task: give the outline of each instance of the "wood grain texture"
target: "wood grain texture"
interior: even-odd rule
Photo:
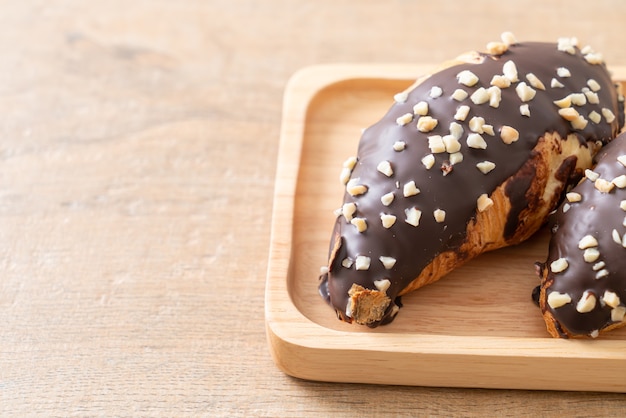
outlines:
[[[367,414],[471,416],[529,414],[619,415],[626,403],[622,396],[607,394],[446,389],[313,383],[287,377],[272,363],[265,336],[263,308],[273,190],[283,91],[288,78],[301,67],[328,62],[438,62],[487,43],[504,30],[513,30],[520,39],[550,39],[573,34],[603,52],[608,62],[625,66],[626,52],[618,30],[626,15],[623,1],[525,1],[511,5],[489,0],[474,1],[470,11],[449,0],[433,2],[314,1],[121,0],[103,2],[23,0],[0,5],[0,321],[0,416],[350,416]],[[468,17],[472,21],[460,30],[451,29]]]

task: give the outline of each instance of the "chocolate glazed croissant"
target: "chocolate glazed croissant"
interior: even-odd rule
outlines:
[[[554,337],[597,337],[600,333],[626,325],[626,134],[622,134],[601,150],[597,156],[598,164],[591,170],[587,170],[585,178],[568,194],[556,213],[547,262],[540,267],[541,279],[539,302],[548,331]]]
[[[579,179],[599,148],[616,135],[622,123],[623,106],[601,56],[587,47],[580,50],[575,39],[563,38],[557,43],[517,43],[511,33],[505,33],[501,41],[488,44],[488,53],[473,52],[462,56],[439,71],[419,80],[407,90],[395,96],[395,103],[381,120],[363,132],[356,157],[347,158],[340,176],[346,187],[343,205],[339,210],[330,243],[328,265],[322,268],[319,291],[343,321],[375,326],[390,322],[399,311],[399,296],[437,280],[463,263],[484,252],[524,241],[537,230],[556,206],[566,186]]]

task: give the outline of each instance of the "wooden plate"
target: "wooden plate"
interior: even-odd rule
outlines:
[[[341,163],[355,153],[361,130],[381,118],[392,104],[393,95],[409,86],[418,76],[432,70],[431,65],[330,65],[305,68],[292,77],[286,89],[276,178],[270,252],[265,297],[266,330],[271,353],[278,367],[290,375],[309,380],[431,386],[604,391],[626,392],[626,327],[595,340],[560,340],[549,337],[538,309],[531,301],[531,291],[539,282],[534,272],[534,262],[545,260],[549,233],[544,230],[522,245],[485,254],[463,266],[438,282],[403,297],[404,306],[392,324],[374,329],[340,322],[317,293],[319,268],[325,264],[334,217],[333,210],[342,204],[343,188],[338,179]],[[615,79],[626,80],[626,68],[613,68]]]

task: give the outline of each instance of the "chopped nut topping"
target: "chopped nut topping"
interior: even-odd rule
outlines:
[[[589,113],[588,117],[592,122],[596,124],[600,123],[601,119],[601,115],[595,111],[593,111]]]
[[[320,271],[321,276],[322,275],[326,274],[330,271],[329,270],[328,266],[321,266],[319,271]]]
[[[446,151],[446,148],[443,139],[440,135],[434,135],[428,137],[428,145],[432,153],[441,153]]]
[[[365,218],[356,217],[351,219],[350,223],[356,227],[358,231],[359,232],[363,232],[367,230],[367,224]]]
[[[527,73],[526,78],[529,82],[529,83],[533,88],[541,90],[545,90],[545,86],[542,81],[537,78],[537,76],[532,73]]]
[[[558,110],[559,115],[570,122],[575,120],[578,118],[579,114],[577,110],[571,107],[566,107],[568,108],[563,108]]]
[[[451,97],[455,100],[460,102],[461,101],[465,100],[469,95],[465,90],[460,89],[456,89],[453,93]]]
[[[485,133],[491,136],[495,136],[495,134],[493,126],[489,124],[484,124],[482,127],[484,133]]]
[[[397,218],[393,215],[385,214],[383,214],[380,216],[382,224],[384,228],[388,229],[395,224]]]
[[[503,74],[505,78],[507,78],[510,82],[514,83],[519,81],[517,68],[514,62],[512,61],[507,61],[503,66]]]
[[[557,105],[558,107],[563,108],[567,108],[571,107],[572,102],[571,99],[571,95],[569,95],[559,100],[554,101],[553,103]]]
[[[345,185],[346,184],[347,184],[350,179],[352,172],[353,171],[349,168],[344,167],[341,171],[339,177],[340,182]]]
[[[600,254],[597,248],[593,247],[595,248],[588,248],[584,251],[583,256],[584,259],[586,263],[591,263],[595,262],[599,258]]]
[[[501,90],[499,87],[495,86],[490,86],[487,91],[489,96],[489,105],[494,108],[498,108],[501,101]]]
[[[550,268],[553,273],[558,273],[563,271],[567,269],[568,267],[568,263],[566,259],[564,258],[560,258],[550,263]]]
[[[619,297],[616,293],[606,290],[603,295],[602,298],[605,304],[613,308],[615,308],[620,305],[621,301]]]
[[[389,270],[389,269],[393,268],[396,262],[396,258],[386,256],[382,256],[378,258],[381,261],[385,268]],[[387,289],[389,285],[388,284],[386,289],[385,287],[385,290],[379,288],[379,290],[384,291]],[[387,282],[390,284],[389,280],[384,280]]]
[[[589,79],[587,82],[587,84],[592,91],[595,92],[599,91],[601,89],[601,85],[595,80],[593,79]]]
[[[472,132],[481,133],[483,133],[483,125],[485,124],[485,120],[484,118],[475,116],[470,119],[469,123],[469,127]]]
[[[560,77],[564,78],[571,77],[571,73],[567,68],[563,67],[559,67],[558,69],[557,67],[557,75]]]
[[[585,173],[585,177],[591,181],[595,181],[594,182],[598,179],[600,175],[597,173],[589,169],[587,169],[583,172]]]
[[[355,178],[357,179],[352,179],[347,183],[346,188],[347,192],[352,196],[356,196],[361,195],[367,192],[368,188],[364,185],[358,184],[359,178]]]
[[[489,42],[486,47],[488,53],[494,55],[501,55],[508,50],[508,46],[504,43],[500,42]]]
[[[446,213],[445,211],[440,209],[436,209],[433,213],[435,220],[438,223],[442,223],[445,221]]]
[[[435,119],[429,116],[423,116],[418,119],[417,125],[417,129],[421,132],[429,132],[433,130],[437,125],[438,123],[437,119]]]
[[[615,116],[611,110],[607,108],[602,108],[601,110],[602,114],[607,122],[607,123],[611,123],[615,120]]]
[[[431,169],[434,165],[435,161],[435,157],[431,154],[429,154],[424,157],[423,157],[421,161],[423,165],[424,165],[426,169]]]
[[[396,151],[403,151],[406,147],[406,143],[403,141],[396,141],[393,145],[393,149]]]
[[[420,192],[419,188],[417,188],[415,182],[413,181],[409,181],[408,183],[404,184],[403,189],[403,193],[404,197],[410,197],[419,194]]]
[[[450,134],[451,135],[445,135],[442,139],[445,146],[445,150],[449,153],[453,153],[458,152],[461,148],[461,143],[454,136]]]
[[[603,55],[600,53],[589,53],[585,55],[584,54],[584,59],[589,63],[595,65],[601,64],[604,62]]]
[[[437,86],[433,86],[430,91],[429,96],[432,98],[436,98],[440,97],[443,93],[443,91],[441,87]]]
[[[408,92],[406,91],[402,92],[401,92],[394,95],[394,101],[398,103],[405,103],[408,98]]]
[[[481,135],[476,133],[471,133],[473,134],[469,134],[466,141],[468,146],[472,148],[479,149],[485,149],[487,148],[487,144]]]
[[[588,102],[592,104],[598,104],[600,103],[598,94],[592,91],[586,91],[584,94]]]
[[[604,261],[600,261],[600,262],[595,263],[592,268],[593,271],[598,271],[604,268],[606,264]]]
[[[346,259],[342,260],[342,263],[341,263],[343,267],[349,269],[353,264],[353,260],[349,258],[344,258]]]
[[[574,119],[570,124],[575,129],[582,130],[587,126],[588,122],[582,115],[580,115]]]
[[[411,113],[407,113],[401,116],[396,119],[396,123],[401,126],[403,126],[409,123],[413,120],[413,116]]]
[[[610,181],[615,185],[615,186],[619,188],[623,188],[626,187],[626,175],[621,175]]]
[[[457,120],[464,121],[468,115],[470,110],[470,106],[464,105],[458,108],[454,116],[454,119]]]
[[[450,125],[449,129],[452,136],[458,140],[462,137],[464,130],[461,124],[460,124],[456,122],[451,122]]]
[[[563,88],[564,86],[560,81],[555,78],[552,78],[551,81],[551,87],[554,88]]]
[[[608,276],[609,274],[608,270],[604,269],[602,269],[596,273],[595,279],[601,279]]]
[[[572,302],[570,295],[565,293],[565,294],[556,291],[552,291],[554,292],[549,293],[547,299],[547,303],[552,309],[556,309],[565,305]]]
[[[355,203],[344,203],[341,209],[341,213],[344,217],[347,222],[349,222],[353,219],[353,215],[354,215],[357,209],[357,208]]]
[[[414,207],[413,207],[409,209],[405,209],[405,213],[406,217],[405,222],[411,225],[416,227],[420,225],[419,224],[422,212],[416,208]]]
[[[619,233],[616,229],[613,229],[612,232],[612,238],[617,244],[621,245],[622,241],[622,239]]]
[[[353,156],[349,157],[343,162],[343,167],[347,168],[352,169],[354,168],[357,162],[357,158]]]
[[[420,102],[415,105],[414,104],[413,111],[415,115],[424,116],[428,114],[429,108],[428,103],[424,101],[420,101]]]
[[[478,197],[477,202],[477,208],[479,212],[483,212],[493,205],[494,204],[493,200],[489,198],[487,194],[482,194]]]
[[[587,102],[586,95],[582,93],[572,93],[568,96],[571,98],[571,103],[574,105],[578,106],[582,106],[586,104]]]
[[[568,203],[565,203],[562,208],[563,213],[564,213],[568,212],[571,207],[572,206]]]
[[[355,266],[356,270],[367,270],[369,269],[371,260],[370,257],[360,255],[356,257],[356,259]]]
[[[520,106],[520,114],[524,116],[530,117],[530,113],[529,106],[528,104],[524,104]]]
[[[621,155],[617,157],[617,161],[625,167],[626,167],[626,155]]]
[[[468,70],[462,70],[464,71],[459,72],[456,77],[459,83],[464,85],[468,87],[471,87],[478,83],[479,79],[475,74]]]
[[[576,306],[576,310],[580,313],[585,313],[589,312],[595,308],[596,304],[596,298],[594,294],[587,290],[583,294],[581,298],[578,302]]]
[[[621,306],[619,307],[615,307],[615,308],[611,310],[611,320],[614,322],[620,322],[624,321],[624,318],[626,314],[626,308]]]
[[[561,37],[563,38],[558,38],[558,42],[557,49],[560,51],[566,52],[569,54],[574,55],[576,52],[575,47],[578,46],[578,42],[577,38],[567,38]]]
[[[529,86],[524,82],[520,82],[516,87],[515,89],[518,96],[522,102],[527,102],[531,100],[535,97],[536,93],[536,90]]]
[[[595,188],[598,190],[603,193],[609,193],[615,186],[616,185],[611,182],[601,178],[598,178],[594,183]]]
[[[502,42],[508,46],[515,44],[518,42],[515,36],[512,32],[504,32],[501,34],[501,38]]]
[[[480,87],[470,96],[470,100],[475,104],[479,105],[488,102],[490,98],[488,92],[484,87]]]
[[[576,192],[570,192],[566,194],[566,199],[567,197],[568,202],[572,203],[576,202],[580,202],[582,199],[582,195]]]
[[[381,173],[388,177],[392,176],[393,174],[393,170],[391,166],[390,162],[385,160],[385,161],[380,162],[377,166],[377,170]]]
[[[506,144],[510,144],[517,141],[519,138],[519,133],[516,129],[509,126],[504,125],[501,129],[500,134],[502,141]]]
[[[590,337],[595,339],[596,338],[599,336],[599,330],[594,330],[589,333],[589,335]]]
[[[622,226],[625,226],[626,228],[626,216],[622,222]]]
[[[495,163],[488,161],[484,161],[476,164],[476,167],[484,174],[486,174],[492,171],[496,167]]]
[[[620,203],[620,209],[624,210],[625,212],[626,210],[626,200],[622,200]]]
[[[594,236],[590,235],[586,235],[579,241],[578,246],[579,249],[586,249],[592,247],[596,247],[598,246],[598,242],[597,240]]]
[[[388,206],[393,202],[394,198],[395,197],[393,192],[390,192],[385,194],[381,197],[381,201],[384,206]]]
[[[449,161],[451,165],[454,165],[459,163],[463,161],[463,154],[460,152],[455,152],[451,154],[450,153]]]
[[[375,287],[380,291],[384,293],[387,291],[391,284],[391,283],[388,279],[385,279],[381,280],[375,280],[374,283]],[[384,258],[391,258],[389,257],[380,257],[381,261],[381,262],[385,263],[381,260]],[[394,262],[395,264],[395,260],[394,258]]]
[[[501,88],[501,89],[510,87],[511,83],[511,80],[502,75],[494,75],[491,81],[490,80],[490,85],[495,86]]]

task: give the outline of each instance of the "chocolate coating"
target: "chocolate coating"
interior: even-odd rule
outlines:
[[[614,240],[612,231],[616,231],[621,239],[626,231],[625,221],[626,211],[620,207],[621,200],[626,200],[626,188],[615,187],[608,193],[602,192],[595,187],[595,182],[585,178],[571,191],[581,194],[582,200],[578,202],[564,202],[556,211],[554,232],[550,244],[548,260],[544,266],[544,277],[542,285],[546,298],[553,292],[570,295],[571,302],[556,308],[551,308],[545,300],[542,304],[543,311],[548,310],[559,323],[562,335],[587,335],[596,336],[598,331],[622,322],[612,320],[611,315],[613,308],[601,300],[606,290],[615,293],[621,301],[619,306],[623,307],[626,300],[626,248]],[[601,178],[611,180],[626,173],[626,168],[616,158],[620,156],[626,156],[626,134],[622,134],[601,150],[596,157],[597,163],[593,171],[599,174]],[[600,256],[595,260],[589,263],[583,259],[583,251],[579,247],[579,240],[588,235],[595,237]],[[577,312],[576,306],[585,291],[593,294],[597,302],[591,311],[584,313]],[[561,258],[567,260],[568,266],[563,272],[554,273],[550,268],[551,262]],[[602,270],[608,273],[605,277]]]
[[[519,171],[530,157],[539,139],[547,132],[558,132],[563,138],[574,131],[581,144],[598,141],[605,143],[615,136],[622,121],[589,123],[582,129],[574,129],[569,121],[560,116],[555,101],[586,88],[591,78],[602,86],[598,92],[599,104],[588,103],[575,108],[585,117],[593,110],[601,114],[601,107],[609,108],[616,115],[620,115],[616,91],[604,64],[589,64],[577,48],[574,55],[557,50],[556,43],[517,43],[500,55],[481,54],[482,63],[466,63],[447,68],[433,75],[410,91],[405,102],[394,104],[382,120],[365,130],[359,144],[356,164],[350,178],[368,187],[366,193],[354,196],[346,192],[343,203],[354,202],[358,206],[354,216],[366,219],[367,229],[361,232],[340,215],[336,221],[331,242],[329,272],[321,276],[320,293],[335,309],[342,320],[352,321],[346,310],[349,290],[354,283],[368,289],[376,289],[375,281],[387,279],[391,282],[386,292],[392,302],[406,288],[437,255],[450,250],[457,251],[466,239],[467,225],[475,219],[478,197],[483,194],[489,195],[500,185]],[[470,97],[459,102],[450,96],[460,88],[471,95],[481,87],[488,89],[493,76],[502,73],[506,61],[514,61],[520,80],[501,90],[501,100],[497,109],[488,103],[474,104]],[[434,153],[435,163],[429,170],[421,163],[422,158],[431,153],[428,136],[450,134],[450,125],[453,121],[463,126],[461,144],[462,162],[451,165],[449,152]],[[526,205],[525,193],[536,174],[529,167],[505,190],[513,206],[506,223],[505,237],[512,236],[518,226],[518,215]],[[420,132],[416,125],[419,115],[403,126],[395,121],[407,113],[413,114],[413,106],[422,101],[428,102],[428,115],[438,120],[437,126],[430,132]],[[487,144],[486,149],[470,148],[465,141],[471,132],[469,122],[474,116],[484,118],[486,124],[493,126],[495,135],[481,134]],[[531,83],[525,78],[530,72],[545,84],[545,90],[536,89],[535,97],[528,101],[530,117],[521,114],[520,107],[524,103],[516,91],[519,82]],[[342,266],[344,259],[355,261],[358,255],[371,258],[369,269],[359,270]],[[519,139],[509,145],[499,138],[503,126],[514,127],[519,133]],[[460,84],[456,74],[468,69],[479,78],[478,83],[470,87]],[[415,208],[421,211],[419,226],[413,226],[405,222],[405,210]],[[408,197],[403,197],[403,185],[413,180],[421,193]],[[464,121],[454,119],[455,112],[462,105],[470,106],[470,113]],[[495,162],[495,168],[486,175],[476,168],[476,164],[484,161]],[[382,226],[380,214],[396,215],[396,221],[389,229]],[[376,166],[383,161],[389,161],[394,174],[388,176],[378,171]],[[397,310],[391,302],[383,319],[370,325],[389,322]],[[392,257],[398,261],[389,270],[378,260],[380,256]],[[394,192],[394,201],[386,207],[381,201],[381,196]],[[438,223],[432,213],[438,209],[445,211],[445,220]],[[556,70],[561,67],[569,68],[571,77],[559,77]],[[443,90],[441,97],[431,97],[431,90],[435,85]],[[406,148],[397,152],[392,145],[397,141],[405,141]],[[333,258],[335,236],[340,236],[341,244]],[[553,89],[549,84],[554,77],[564,86]]]

